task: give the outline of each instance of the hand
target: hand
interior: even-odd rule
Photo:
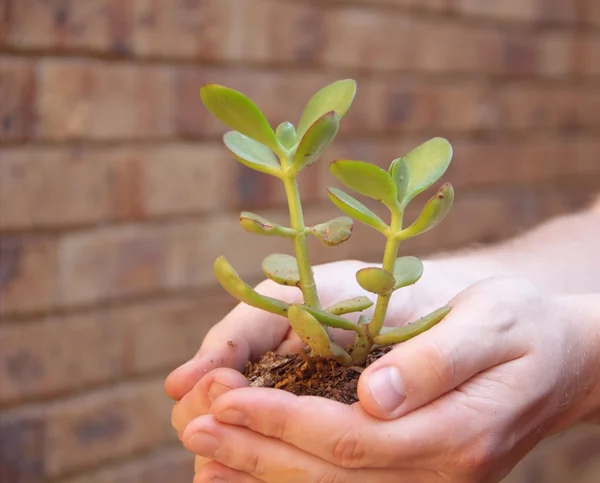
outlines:
[[[435,328],[403,344],[366,369],[359,382],[360,402],[350,407],[320,398],[299,397],[274,389],[244,388],[227,391],[203,407],[187,403],[187,416],[181,420],[182,438],[187,449],[214,461],[198,466],[195,483],[207,482],[217,476],[232,482],[388,482],[405,481],[430,483],[498,481],[542,439],[579,419],[587,392],[581,389],[591,387],[598,361],[595,353],[597,341],[569,304],[539,292],[527,282],[503,279],[478,283],[455,298],[452,312]],[[198,384],[197,389],[206,401],[212,385],[227,384],[240,375],[222,368]]]

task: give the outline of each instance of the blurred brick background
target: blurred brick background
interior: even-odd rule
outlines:
[[[457,203],[448,221],[410,246],[417,254],[494,241],[516,233],[548,217],[582,207],[600,187],[600,0],[0,0],[0,480],[4,483],[191,483],[191,465],[170,427],[170,404],[163,392],[164,375],[193,354],[205,333],[234,303],[213,282],[212,261],[224,253],[248,280],[257,281],[261,256],[288,244],[247,235],[238,228],[236,212],[247,208],[285,221],[284,195],[273,179],[248,171],[228,156],[219,141],[224,128],[208,117],[199,100],[198,89],[204,82],[218,82],[244,91],[255,99],[273,123],[296,120],[310,93],[330,81],[351,76],[359,81],[359,93],[328,160],[344,155],[385,164],[433,135],[447,136],[455,147],[454,163],[445,178],[457,186]],[[600,433],[583,429],[545,444],[513,473],[511,483],[597,482],[600,471]],[[323,221],[337,212],[324,195],[330,181],[326,160],[306,172],[303,187],[309,221]],[[313,245],[313,261],[321,262],[339,257],[378,258],[381,245],[369,230],[358,228],[353,239],[336,251]]]

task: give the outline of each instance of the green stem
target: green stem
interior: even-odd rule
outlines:
[[[390,232],[386,242],[382,267],[385,270],[393,274],[399,246],[400,240],[397,239],[396,234],[401,229],[402,217],[402,213],[399,209],[392,212],[391,227]],[[381,332],[392,293],[378,296],[373,316],[368,325],[368,331],[371,338],[375,337]]]
[[[309,260],[305,229],[303,213],[296,176],[290,169],[289,174],[285,173],[282,177],[286,193],[290,216],[290,226],[297,232],[294,238],[294,246],[296,258],[298,266],[300,281],[300,288],[304,297],[304,303],[309,307],[319,309],[321,308],[317,292],[311,265]]]

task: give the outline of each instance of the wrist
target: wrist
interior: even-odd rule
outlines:
[[[560,297],[568,309],[573,329],[577,333],[580,340],[581,354],[580,352],[581,366],[573,375],[577,379],[576,384],[580,395],[578,404],[575,405],[569,419],[570,424],[593,421],[600,423],[600,294],[580,294]]]

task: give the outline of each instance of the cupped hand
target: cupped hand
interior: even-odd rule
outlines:
[[[541,293],[524,280],[499,279],[480,282],[453,299],[451,313],[436,327],[394,349],[364,371],[359,382],[360,403],[348,406],[318,397],[300,397],[275,389],[244,387],[243,376],[222,368],[201,381],[191,393],[205,399],[201,405],[185,398],[181,401],[182,417],[176,423],[185,446],[199,456],[195,483],[209,482],[216,478],[231,482],[390,482],[403,481],[431,483],[493,482],[498,481],[543,438],[571,423],[586,393],[578,388],[589,388],[593,380],[596,361],[590,357],[590,337],[569,306],[560,299]]]

